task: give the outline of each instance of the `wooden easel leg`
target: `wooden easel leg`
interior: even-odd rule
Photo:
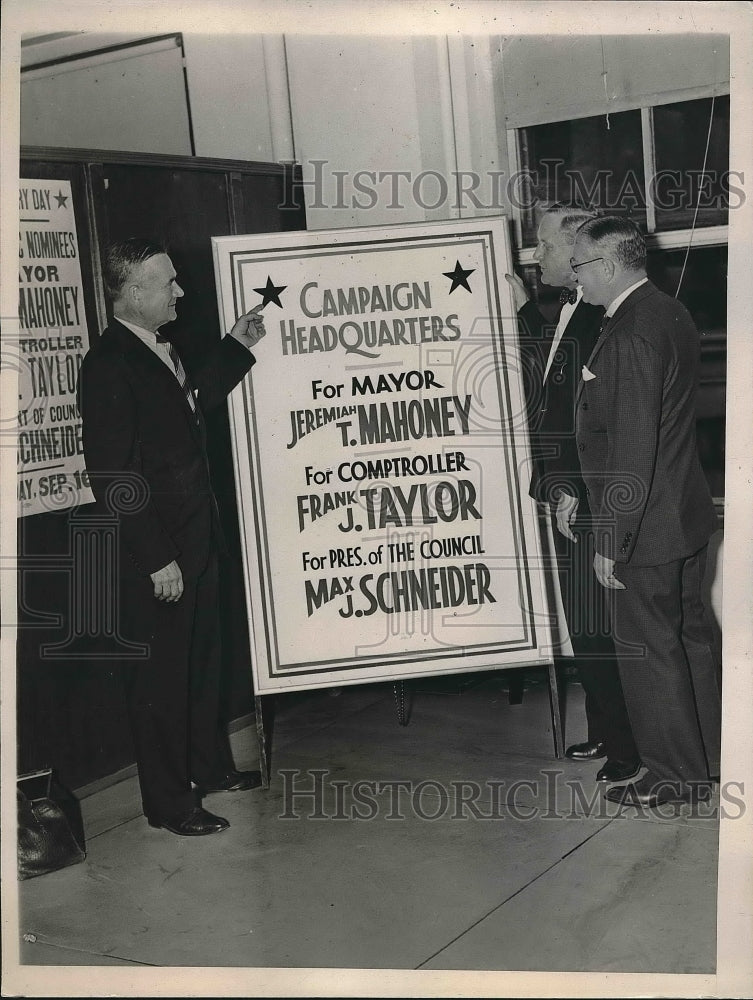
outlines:
[[[563,720],[559,689],[559,683],[556,666],[552,664],[548,667],[549,681],[549,690],[554,742],[555,756],[558,760],[564,758],[564,741]]]
[[[262,696],[255,695],[254,701],[255,705],[255,720],[259,757],[261,779],[263,788],[268,789],[270,785],[270,777],[268,749],[270,749],[265,728],[264,711],[264,700]]]
[[[517,668],[510,671],[508,691],[508,701],[510,705],[515,705],[522,704],[524,691],[524,673],[523,669]]]

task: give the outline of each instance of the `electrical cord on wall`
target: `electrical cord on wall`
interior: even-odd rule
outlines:
[[[677,298],[681,289],[696,226],[700,204],[702,185],[702,180],[705,176],[712,128],[714,117],[715,96],[712,96],[711,103],[710,116],[701,175],[701,182],[699,183],[698,198],[694,213],[689,239],[676,292],[674,297]]]

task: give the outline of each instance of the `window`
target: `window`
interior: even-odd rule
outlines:
[[[668,234],[661,242],[662,248],[685,245],[698,203],[697,227],[705,230],[703,244],[725,244],[729,207],[741,199],[740,179],[728,170],[729,130],[729,95],[522,128],[509,132],[511,157],[522,180],[516,189],[521,252],[536,242],[536,229],[544,204],[556,201],[580,200],[612,213],[632,217],[648,235]]]
[[[609,125],[605,115],[520,129],[523,174],[530,178],[529,192],[534,196],[525,207],[522,218],[524,243],[535,243],[539,212],[535,204],[577,200],[587,204],[607,206],[617,214],[628,214],[644,228],[646,219],[645,184],[640,110],[609,115]]]
[[[685,264],[686,251],[682,249],[648,251],[647,272],[650,279],[667,294],[676,295],[690,311],[701,334],[702,344],[726,339],[727,245],[692,248]],[[685,272],[678,294],[678,287],[684,266]]]
[[[709,99],[659,106],[652,110],[656,171],[653,193],[657,231],[691,227],[697,205],[699,206],[696,226],[727,225],[730,177],[727,172],[729,152],[729,96],[713,99]],[[708,137],[709,147],[704,171],[704,155]]]
[[[729,210],[741,202],[740,178],[729,170],[729,97],[725,95],[597,116],[520,128],[507,133],[512,168],[525,180],[516,190],[517,263],[535,298],[548,318],[557,310],[557,291],[540,284],[533,258],[537,227],[542,211],[550,202],[580,200],[608,212],[633,218],[647,235],[649,277],[666,293],[677,296],[688,307],[702,336],[701,382],[698,403],[699,447],[704,468],[715,496],[723,495],[726,346],[727,232]]]

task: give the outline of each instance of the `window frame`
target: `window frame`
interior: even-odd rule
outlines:
[[[657,174],[653,107],[680,102],[676,100],[659,102],[652,106],[631,109],[640,110],[641,118],[646,214],[646,244],[648,252],[696,249],[707,247],[729,247],[729,224],[693,228],[688,227],[657,231],[656,207],[652,198],[653,187],[652,180]],[[533,267],[536,244],[523,245],[524,213],[533,209],[524,209],[519,202],[511,202],[512,254],[515,265],[520,268]],[[514,177],[520,174],[523,161],[521,141],[525,126],[506,129],[506,137],[510,176]],[[702,358],[722,353],[726,358],[727,326],[722,334],[703,338],[701,345]],[[701,389],[705,388],[708,392],[726,391],[726,375],[712,373],[701,374]],[[722,480],[721,496],[714,500],[718,510],[723,510],[724,485]],[[724,420],[722,416],[721,448],[724,455]],[[722,458],[722,476],[724,476],[724,462]]]
[[[657,174],[653,115],[654,107],[666,104],[683,103],[672,100],[645,107],[631,109],[640,111],[642,136],[646,208],[646,242],[648,251],[679,249],[689,247],[728,246],[728,224],[703,227],[657,231],[656,210],[652,197],[653,187],[651,181]],[[524,209],[517,202],[510,205],[513,233],[513,254],[516,264],[522,267],[534,264],[535,243],[524,245],[523,237]],[[511,177],[519,176],[523,160],[521,146],[522,133],[526,125],[506,130],[507,153]],[[713,95],[720,98],[728,92]]]

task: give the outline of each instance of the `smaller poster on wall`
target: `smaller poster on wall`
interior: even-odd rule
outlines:
[[[88,345],[79,249],[70,181],[21,179],[19,191],[19,333],[15,361],[19,372],[17,426],[18,468],[17,491],[19,517],[53,511],[93,502],[84,463],[81,422],[76,403],[76,388],[79,369]]]
[[[236,317],[261,303],[268,335],[257,347],[257,364],[229,400],[256,693],[262,693],[551,662],[551,639],[534,505],[527,495],[530,467],[514,308],[503,275],[511,265],[506,219],[213,239],[221,324],[229,329]]]

